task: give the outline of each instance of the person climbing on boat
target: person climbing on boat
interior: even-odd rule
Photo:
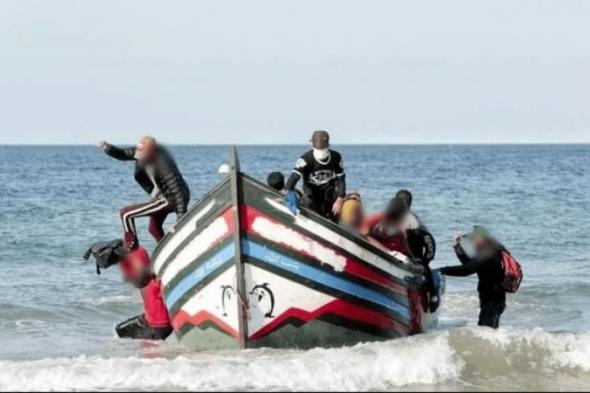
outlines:
[[[405,202],[407,209],[402,223],[400,229],[405,232],[408,246],[413,257],[417,259],[426,267],[434,259],[436,250],[436,245],[434,237],[428,230],[420,218],[416,215],[412,209],[413,195],[408,189],[401,189],[396,193],[395,198],[399,199]]]
[[[114,330],[120,338],[126,338],[152,340],[164,340],[173,332],[168,312],[162,297],[161,281],[154,275],[148,253],[145,248],[139,246],[131,251],[124,247],[121,238],[110,241],[95,242],[84,254],[84,259],[88,260],[91,255],[95,260],[97,274],[101,274],[101,269],[106,269],[119,263],[124,280],[140,290],[143,302],[143,313],[118,324]]]
[[[439,270],[443,275],[461,277],[477,274],[479,280],[477,289],[479,293],[480,305],[480,311],[478,325],[490,327],[495,329],[499,327],[500,318],[506,307],[506,295],[507,289],[512,292],[516,291],[522,279],[522,272],[520,267],[503,245],[494,238],[487,229],[481,226],[475,226],[473,231],[469,235],[455,234],[452,239],[454,250],[462,265],[444,267]],[[469,257],[460,243],[463,236],[470,240],[475,251],[475,256]]]
[[[366,219],[362,226],[361,233],[366,236],[370,242],[376,242],[381,246],[391,252],[397,252],[411,258],[413,256],[407,241],[406,232],[403,226],[409,209],[405,201],[399,197],[394,197],[389,202],[384,212],[375,214]]]
[[[274,190],[279,193],[284,194],[285,184],[285,178],[282,172],[275,171],[268,174],[267,180],[267,185]],[[303,193],[299,190],[295,188],[295,193],[298,202],[301,202],[303,198]]]
[[[186,213],[190,197],[190,190],[177,166],[175,161],[167,149],[157,143],[153,137],[143,136],[135,147],[120,148],[102,140],[98,145],[108,155],[118,160],[125,161],[135,161],[135,180],[144,190],[151,197],[149,201],[124,207],[120,213],[122,223],[124,230],[124,239],[125,245],[130,251],[139,245],[135,223],[135,217],[150,216],[149,231],[157,242],[164,236],[163,225],[166,218],[171,212],[175,212],[178,219]]]
[[[440,289],[437,278],[433,273],[429,265],[431,261],[435,258],[436,250],[436,242],[433,236],[419,217],[412,210],[413,195],[408,189],[402,189],[397,192],[395,197],[401,199],[406,203],[408,210],[401,226],[402,231],[404,231],[407,242],[413,261],[421,264],[425,270],[426,284],[429,295],[429,306],[431,312],[435,312],[440,304]]]
[[[303,178],[303,191],[306,201],[306,207],[331,220],[336,223],[341,212],[346,192],[345,174],[341,154],[334,150],[330,149],[330,137],[328,132],[323,130],[313,131],[311,139],[312,149],[302,155],[297,161],[294,169],[285,186],[286,193],[293,192],[298,181]]]
[[[364,218],[364,214],[361,197],[358,192],[351,192],[346,195],[342,208],[342,212],[340,218],[340,225],[346,229],[350,231],[355,233],[359,233],[362,227],[363,222]]]

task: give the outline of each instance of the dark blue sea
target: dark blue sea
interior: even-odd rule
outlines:
[[[96,240],[116,238],[122,234],[117,211],[125,205],[147,199],[142,190],[134,183],[132,164],[114,161],[94,146],[0,146],[0,390],[68,389],[213,390],[359,390],[423,390],[427,389],[484,390],[536,389],[567,390],[587,389],[590,383],[590,145],[405,146],[334,146],[343,154],[349,190],[360,191],[367,211],[380,210],[400,187],[414,192],[414,210],[434,233],[439,247],[434,267],[457,263],[451,248],[451,235],[458,230],[468,231],[473,224],[485,225],[507,246],[522,264],[526,275],[520,292],[509,296],[500,331],[475,327],[478,303],[475,278],[449,278],[439,330],[422,336],[337,349],[316,349],[308,351],[252,350],[241,352],[190,353],[176,343],[174,336],[161,345],[115,339],[113,328],[116,323],[141,312],[138,292],[123,283],[116,268],[97,276],[91,263],[81,260],[86,247]],[[170,147],[192,190],[193,203],[221,178],[216,169],[227,160],[227,146],[174,146]],[[239,148],[243,171],[263,180],[270,171],[281,170],[287,175],[306,146],[244,146]],[[139,222],[140,236],[149,248],[153,248],[144,220]]]

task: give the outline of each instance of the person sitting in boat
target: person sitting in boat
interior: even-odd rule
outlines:
[[[359,233],[362,227],[364,215],[360,193],[356,192],[352,192],[346,195],[342,208],[342,212],[340,218],[340,225],[346,229],[352,232]]]
[[[285,186],[285,180],[284,176],[282,172],[275,171],[268,174],[267,180],[267,185],[274,190],[279,193],[284,194]],[[296,189],[295,193],[298,202],[301,202],[303,198],[303,194],[300,190]]]
[[[391,252],[395,252],[400,253],[408,257],[412,256],[407,240],[405,228],[403,226],[409,209],[406,203],[402,198],[394,197],[388,204],[384,212],[375,214],[366,219],[361,228],[361,233],[366,236],[370,242],[375,243]]]
[[[455,234],[452,239],[455,252],[462,265],[441,268],[440,271],[443,275],[461,277],[477,274],[479,280],[477,289],[479,293],[480,309],[478,325],[490,327],[495,329],[499,327],[500,318],[506,307],[506,288],[505,284],[506,274],[506,266],[516,264],[518,271],[510,276],[511,280],[516,280],[516,284],[512,292],[517,291],[522,275],[520,267],[503,245],[494,238],[487,229],[481,226],[475,226],[473,232],[465,236],[461,233]],[[471,242],[475,251],[475,256],[471,257],[467,254],[461,244],[462,237],[468,238]],[[505,258],[511,262],[505,263]]]
[[[135,179],[144,190],[151,197],[149,201],[124,207],[120,213],[122,223],[124,230],[124,237],[125,245],[130,251],[138,246],[135,218],[145,216],[150,216],[149,231],[157,242],[164,236],[163,225],[166,218],[171,212],[175,212],[178,219],[186,213],[190,197],[190,190],[170,153],[163,146],[159,145],[153,137],[143,136],[135,147],[121,148],[104,141],[99,143],[99,147],[104,150],[106,154],[118,160],[125,161],[135,161]]]
[[[285,189],[287,193],[295,190],[298,180],[303,179],[303,191],[307,203],[306,207],[331,220],[336,222],[341,212],[346,192],[345,176],[342,157],[337,151],[329,149],[330,143],[330,137],[327,131],[319,130],[314,132],[311,139],[312,149],[302,155],[297,161],[294,169],[286,184]]]

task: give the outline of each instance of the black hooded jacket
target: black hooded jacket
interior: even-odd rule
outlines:
[[[154,159],[152,163],[154,170],[154,180],[163,196],[171,205],[179,218],[186,213],[190,197],[190,190],[170,153],[163,147],[158,145]],[[155,186],[146,172],[145,165],[135,158],[136,147],[120,148],[109,144],[105,150],[108,155],[118,160],[127,161],[135,161],[135,179],[139,185],[143,188],[146,193],[151,194]]]

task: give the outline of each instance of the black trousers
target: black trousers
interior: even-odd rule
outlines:
[[[505,300],[480,300],[480,311],[478,325],[480,326],[484,326],[496,329],[499,327],[500,318],[505,309]]]
[[[336,189],[332,187],[321,190],[312,190],[304,187],[304,196],[302,199],[302,204],[306,207],[314,211],[320,215],[334,222],[338,222],[338,217],[332,213],[332,207],[338,196],[336,193]]]
[[[131,318],[117,325],[115,329],[120,338],[142,339],[147,340],[164,340],[171,334],[173,330],[171,326],[157,327],[149,325],[142,314]]]

